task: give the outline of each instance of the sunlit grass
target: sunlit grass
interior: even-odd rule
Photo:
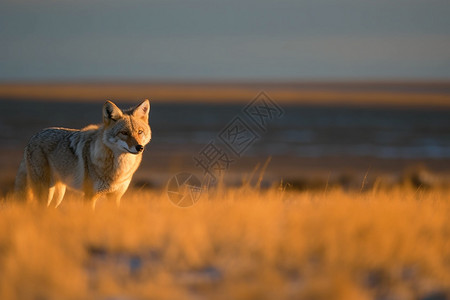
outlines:
[[[124,196],[120,209],[113,203],[100,200],[96,210],[76,199],[66,199],[58,209],[16,203],[11,199],[4,199],[0,212],[0,299],[374,299],[419,299],[432,295],[450,295],[450,192],[446,190],[425,190],[406,187],[362,192],[350,192],[339,189],[309,192],[290,192],[278,187],[262,190],[245,186],[241,188],[223,188],[209,191],[191,208],[179,208],[172,204],[164,191],[131,191]]]

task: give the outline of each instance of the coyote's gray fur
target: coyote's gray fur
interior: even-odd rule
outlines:
[[[44,201],[49,205],[54,200],[57,206],[61,203],[67,187],[84,192],[85,199],[91,202],[93,207],[100,196],[105,195],[119,203],[141,161],[144,148],[151,139],[151,131],[148,121],[150,106],[149,100],[145,100],[136,107],[121,111],[114,103],[107,101],[103,107],[103,125],[90,125],[80,130],[61,128],[47,128],[33,136],[24,150],[24,156],[19,168],[16,178],[15,189],[19,197]]]

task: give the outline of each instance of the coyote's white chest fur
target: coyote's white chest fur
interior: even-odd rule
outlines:
[[[80,130],[60,128],[48,128],[33,136],[25,149],[24,154],[16,179],[16,190],[23,198],[34,198],[40,201],[45,201],[49,205],[54,198],[57,206],[62,200],[67,187],[83,191],[86,199],[92,202],[93,207],[99,196],[105,195],[119,203],[142,159],[142,153],[146,144],[151,140],[151,130],[148,124],[148,116],[150,108],[149,101],[147,99],[136,107],[123,111],[111,102],[106,102],[103,108],[103,125],[91,125]]]
[[[98,177],[98,181],[96,183],[97,189],[100,191],[107,192],[116,190],[119,186],[128,181],[129,182],[140,163],[142,158],[142,154],[132,154],[124,152],[114,152],[107,149],[103,149],[97,146],[92,155],[93,159],[92,160],[94,165],[93,169]]]

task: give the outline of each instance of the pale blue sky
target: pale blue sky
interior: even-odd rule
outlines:
[[[19,80],[201,80],[242,79],[253,80],[314,79],[450,79],[450,2],[446,0],[283,0],[160,0],[154,1],[122,0],[54,0],[0,0],[0,81]]]

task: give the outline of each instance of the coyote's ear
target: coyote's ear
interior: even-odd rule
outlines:
[[[150,108],[150,103],[148,99],[145,100],[133,109],[133,115],[146,121],[148,121],[148,119]]]
[[[122,112],[114,103],[110,101],[106,101],[103,107],[103,119],[105,123],[106,124],[107,124],[111,121],[116,121],[122,117]]]

